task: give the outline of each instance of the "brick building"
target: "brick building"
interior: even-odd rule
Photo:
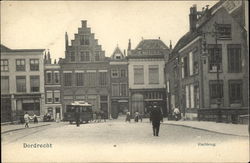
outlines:
[[[112,118],[117,118],[118,114],[122,114],[126,113],[127,110],[128,112],[128,64],[127,59],[125,55],[125,50],[123,54],[122,52],[118,46],[117,46],[112,55],[111,56],[109,64],[110,64],[110,72],[111,96],[110,94],[111,100],[111,112]]]
[[[165,116],[167,115],[166,96],[166,91],[164,74],[165,64],[164,59],[168,57],[169,53],[169,48],[159,39],[147,39],[141,41],[134,50],[130,50],[131,44],[129,41],[128,58],[128,63],[129,85],[129,109],[132,114],[137,111],[144,115],[148,114],[152,105],[155,101],[159,107],[160,105]]]
[[[53,119],[55,120],[57,117],[58,116],[62,121],[63,116],[62,112],[61,95],[61,86],[60,73],[61,69],[59,64],[55,62],[53,63],[51,63],[51,59],[50,52],[46,53],[48,54],[45,53],[44,64],[44,73],[45,79],[44,83],[45,83],[44,87],[45,91],[45,103],[44,108],[45,106],[45,112],[50,114]]]
[[[190,8],[189,21],[190,19],[190,29],[177,43],[170,56],[170,58],[166,65],[166,80],[169,85],[170,106],[179,107],[185,118],[190,119],[197,119],[197,111],[202,112],[207,111],[208,114],[214,112],[213,115],[209,115],[206,119],[211,120],[215,120],[217,113],[222,113],[224,119],[231,119],[228,115],[235,114],[243,114],[247,111],[243,109],[248,107],[248,53],[246,41],[245,30],[243,27],[240,13],[245,13],[240,11],[242,7],[240,6],[233,14],[228,12],[224,1],[220,1],[209,9],[207,8],[202,11],[198,11],[195,5]]]
[[[73,39],[70,46],[68,42],[68,36],[66,32],[65,37],[65,58],[59,60],[59,64],[61,68],[60,75],[61,73],[61,95],[63,110],[65,113],[65,105],[70,103],[74,101],[78,101],[83,100],[88,102],[92,104],[94,111],[98,111],[103,110],[107,115],[110,111],[110,98],[109,94],[110,89],[109,72],[109,63],[106,57],[105,58],[105,53],[102,49],[101,45],[98,44],[98,40],[94,38],[94,33],[91,33],[91,29],[87,27],[87,21],[82,21],[82,26],[78,28],[78,32]]]
[[[44,115],[44,66],[43,57],[44,49],[10,49],[2,45],[1,46],[1,122],[15,121],[19,121],[26,111],[31,115],[37,114],[37,116]]]

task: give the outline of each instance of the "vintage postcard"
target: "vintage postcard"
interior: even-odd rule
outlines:
[[[169,1],[1,1],[1,148],[1,162],[7,163],[14,162],[167,162],[249,162],[249,42],[248,1],[243,0],[183,1]]]

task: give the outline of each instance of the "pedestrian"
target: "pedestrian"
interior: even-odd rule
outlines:
[[[126,118],[125,122],[130,122],[130,118],[131,120],[130,116],[130,112],[127,112],[126,114]]]
[[[77,109],[75,113],[76,122],[76,126],[79,127],[80,125],[80,113],[78,109]]]
[[[179,110],[176,106],[174,109],[174,116],[176,121],[179,120],[180,111]]]
[[[139,116],[139,114],[137,110],[135,113],[134,121],[137,122],[138,122]]]
[[[97,115],[98,123],[101,122],[101,112],[98,112]]]
[[[93,112],[93,121],[96,122],[97,115],[96,112]]]
[[[161,109],[155,104],[154,104],[152,109],[150,113],[150,120],[152,123],[153,131],[153,135],[155,136],[159,136],[160,122],[161,121],[163,121],[163,117]]]
[[[24,116],[25,124],[25,128],[29,128],[29,121],[30,117],[27,111]]]
[[[103,111],[103,118],[105,123],[107,118],[108,117],[108,113],[105,111]]]
[[[38,119],[36,115],[34,113],[34,117],[33,117],[35,125],[37,122],[38,124]]]
[[[60,121],[60,113],[56,113],[56,122],[59,123]]]
[[[138,120],[139,118],[142,123],[142,113],[141,115],[138,111]]]

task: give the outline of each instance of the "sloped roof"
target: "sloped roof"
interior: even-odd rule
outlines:
[[[8,48],[5,46],[1,44],[1,52],[42,52],[46,50],[44,49],[12,49]]]
[[[142,40],[137,46],[135,49],[135,50],[144,49],[169,49],[164,43],[162,40],[158,39],[145,39],[147,40]]]
[[[1,44],[0,43],[1,48],[1,52],[7,52],[12,50],[7,47]]]
[[[122,58],[125,58],[124,54],[122,52],[118,46],[117,46],[114,51],[112,55],[111,56],[112,59],[114,59],[116,54],[121,54]]]
[[[179,50],[187,44],[192,40],[198,36],[201,35],[202,31],[201,33],[201,28],[213,17],[215,13],[212,15],[211,13],[215,11],[218,8],[226,1],[223,0],[221,0],[218,2],[209,9],[208,9],[207,13],[202,16],[198,21],[201,19],[203,19],[201,23],[200,25],[199,23],[199,27],[196,30],[192,32],[192,31],[187,32],[186,34],[179,39],[172,52],[170,58],[175,55],[178,51]]]

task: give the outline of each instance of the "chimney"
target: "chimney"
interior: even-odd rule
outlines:
[[[170,50],[172,50],[172,41],[170,39]]]
[[[126,56],[126,49],[124,49],[124,56]]]
[[[66,31],[65,34],[65,48],[67,52],[68,46],[68,35]]]
[[[131,49],[131,40],[129,39],[128,47],[128,51],[132,50]]]
[[[189,20],[190,26],[190,31],[193,32],[196,30],[196,24],[198,19],[197,18],[197,7],[198,6],[194,5],[190,8]]]
[[[81,22],[82,24],[82,28],[86,28],[87,26],[87,21],[86,20],[82,20]]]

